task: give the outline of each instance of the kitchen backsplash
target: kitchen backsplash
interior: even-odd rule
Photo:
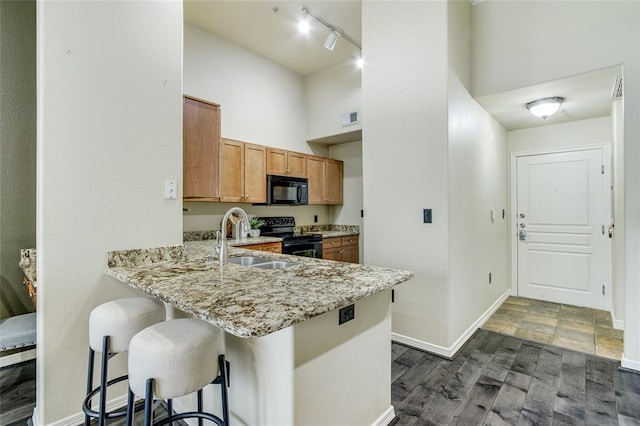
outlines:
[[[344,232],[359,233],[359,226],[355,225],[346,225],[324,224],[316,224],[312,225],[303,225],[294,227],[294,233],[307,233],[327,231],[333,231]]]

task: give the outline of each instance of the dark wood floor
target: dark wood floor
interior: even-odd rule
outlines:
[[[31,360],[22,363],[0,369],[0,425],[6,426],[10,426],[26,425],[29,418],[32,416],[35,405],[36,392],[35,383],[35,360]]]
[[[620,369],[619,362],[583,353],[529,341],[480,329],[452,361],[394,343],[392,347],[392,400],[396,413],[395,425],[574,425],[640,425],[640,374]],[[0,425],[26,425],[35,405],[35,363],[31,361],[18,366],[0,370]],[[109,423],[114,426],[123,422]]]
[[[640,374],[620,369],[619,362],[583,353],[529,341],[480,329],[452,361],[394,343],[392,347],[392,402],[397,412],[393,425],[549,425],[640,425]]]

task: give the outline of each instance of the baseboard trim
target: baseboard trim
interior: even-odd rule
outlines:
[[[73,414],[67,417],[48,424],[48,426],[73,426],[81,424],[84,424],[84,414],[82,411]],[[117,408],[121,408],[126,406],[127,402],[127,395],[125,395],[115,398],[107,402],[107,410],[110,411]],[[34,410],[33,422],[34,426],[40,426],[39,422],[36,415],[36,411]]]
[[[395,418],[395,411],[393,405],[391,405],[377,420],[371,425],[374,426],[386,426],[390,424]]]
[[[615,312],[613,308],[611,309],[611,313],[613,325],[614,328],[620,330],[624,330],[624,321],[616,318]]]
[[[450,347],[444,347],[396,333],[392,333],[392,341],[416,348],[451,360],[455,355],[473,335],[477,329],[483,326],[488,320],[499,308],[511,294],[511,289],[508,289],[453,343]]]
[[[36,349],[35,348],[23,351],[0,357],[0,368],[12,365],[31,360],[36,358]]]
[[[621,367],[627,369],[636,371],[640,371],[640,362],[638,361],[631,360],[627,358],[625,358],[624,354],[622,354]]]

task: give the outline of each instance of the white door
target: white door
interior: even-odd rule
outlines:
[[[517,283],[519,296],[536,299],[600,309],[606,309],[604,290],[609,264],[607,254],[608,235],[603,234],[603,227],[607,222],[604,177],[603,148],[517,157]]]

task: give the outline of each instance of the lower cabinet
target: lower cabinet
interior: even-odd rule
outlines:
[[[359,254],[358,235],[352,236],[328,238],[323,239],[323,259],[354,263],[359,263]]]
[[[270,242],[272,243],[253,244],[249,245],[237,246],[244,249],[262,251],[274,253],[282,253],[282,242]]]

